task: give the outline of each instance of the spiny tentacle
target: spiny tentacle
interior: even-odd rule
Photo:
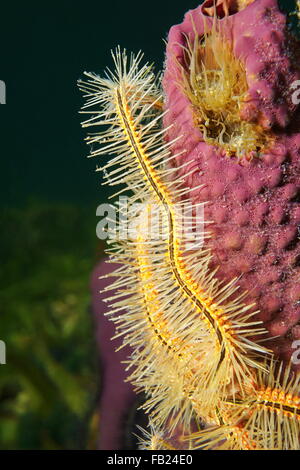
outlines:
[[[176,206],[183,204],[182,197],[189,191],[180,187],[182,180],[176,176],[177,169],[165,164],[165,161],[178,155],[170,155],[170,148],[175,142],[163,142],[163,136],[167,129],[161,130],[160,123],[163,113],[158,113],[154,103],[161,101],[161,94],[157,89],[154,75],[148,65],[139,68],[142,56],[132,57],[128,68],[126,55],[118,50],[114,57],[117,72],[108,72],[107,78],[103,79],[87,73],[90,79],[87,83],[81,83],[80,87],[88,93],[88,102],[85,107],[102,105],[102,112],[96,114],[91,110],[92,117],[82,125],[85,127],[103,125],[110,127],[102,133],[90,136],[86,140],[91,144],[101,144],[100,149],[92,150],[91,156],[106,154],[116,155],[105,167],[107,183],[113,185],[124,183],[133,190],[133,198],[131,202],[138,201],[144,202],[150,197],[155,199],[163,210],[163,226],[164,238],[157,244],[152,244],[151,254],[158,257],[154,269],[163,271],[162,280],[165,285],[163,308],[170,324],[178,318],[193,328],[192,323],[197,316],[209,330],[209,340],[214,346],[198,361],[202,379],[201,390],[197,383],[197,395],[193,395],[194,401],[200,404],[204,414],[210,414],[218,400],[226,395],[229,385],[234,393],[236,381],[239,391],[242,395],[246,386],[250,387],[251,368],[261,366],[253,357],[261,353],[266,353],[266,349],[253,342],[250,338],[261,334],[265,331],[258,327],[258,322],[248,322],[252,314],[248,313],[252,307],[241,302],[243,296],[233,298],[238,287],[235,279],[222,287],[209,270],[210,255],[206,250],[198,249],[196,253],[186,253],[181,235],[181,222],[177,216]],[[124,263],[126,267],[123,272],[125,287],[128,279],[132,283],[131,270],[136,270],[136,258],[127,252],[129,243],[120,243],[110,260]],[[135,324],[128,315],[122,318],[117,317],[116,324],[120,323],[131,345],[135,346],[134,331]],[[130,289],[120,289],[115,298],[131,295],[130,302],[134,302],[141,295],[136,293],[134,283]],[[112,305],[117,309],[124,306],[124,300],[119,300]],[[141,365],[139,370],[150,367],[152,354],[148,360],[148,365]],[[140,351],[137,351],[134,361],[137,365]],[[133,332],[129,336],[128,323]],[[139,326],[145,324],[139,319]],[[195,339],[199,342],[199,332]],[[204,338],[200,342],[204,342],[208,340]]]

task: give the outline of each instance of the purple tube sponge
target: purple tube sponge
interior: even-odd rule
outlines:
[[[104,450],[111,450],[122,449],[124,445],[125,420],[130,408],[136,400],[136,396],[131,385],[125,382],[126,376],[125,368],[122,363],[130,352],[128,348],[124,348],[117,352],[114,350],[122,344],[120,340],[111,340],[115,333],[114,327],[112,323],[105,315],[107,312],[107,305],[104,301],[106,296],[101,291],[109,284],[109,280],[101,277],[112,272],[113,266],[102,260],[96,267],[93,272],[91,281],[92,299],[92,309],[94,316],[96,328],[96,338],[99,349],[102,369],[101,380],[100,415],[100,426],[99,449]]]
[[[270,336],[279,336],[269,343],[280,358],[287,361],[293,351],[293,341],[300,338],[300,247],[299,234],[300,212],[300,111],[293,97],[292,84],[300,78],[295,41],[292,41],[286,27],[286,18],[280,11],[276,0],[260,0],[241,2],[209,0],[186,14],[183,23],[172,27],[169,34],[163,83],[166,99],[165,107],[168,111],[164,119],[164,126],[172,125],[167,134],[167,140],[182,136],[173,146],[173,152],[183,152],[177,159],[178,165],[190,161],[190,167],[185,167],[184,172],[194,169],[194,173],[186,178],[186,185],[192,188],[203,183],[203,187],[190,193],[193,203],[207,201],[204,218],[214,223],[208,227],[212,237],[206,242],[212,253],[211,269],[219,266],[216,278],[226,281],[241,275],[239,283],[243,291],[248,291],[247,302],[254,303],[254,310],[260,309],[255,318],[262,320]],[[230,97],[226,88],[227,80],[232,80]]]

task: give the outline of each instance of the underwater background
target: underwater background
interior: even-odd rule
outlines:
[[[108,190],[100,185],[101,176],[95,172],[96,160],[85,158],[88,153],[80,123],[82,117],[78,113],[83,102],[76,83],[85,70],[102,74],[103,69],[111,63],[110,50],[119,45],[132,52],[144,51],[146,60],[155,62],[157,72],[162,68],[164,57],[164,41],[171,25],[181,21],[184,13],[202,2],[191,1],[115,2],[90,1],[82,2],[66,1],[45,3],[30,1],[1,5],[0,52],[0,79],[6,83],[6,104],[0,106],[1,137],[0,142],[1,167],[0,296],[0,339],[6,343],[6,365],[0,365],[0,449],[97,449],[99,423],[98,403],[101,392],[101,368],[94,334],[95,328],[91,312],[90,276],[94,267],[104,255],[105,243],[96,238],[96,207],[108,199]],[[280,3],[284,9],[291,12],[296,2],[285,0]]]

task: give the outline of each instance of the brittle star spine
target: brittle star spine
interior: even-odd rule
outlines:
[[[167,192],[159,178],[155,173],[148,161],[147,156],[141,147],[137,134],[134,129],[133,120],[127,103],[124,103],[119,89],[116,90],[116,96],[117,108],[120,119],[120,123],[123,128],[131,144],[139,163],[143,170],[144,174],[147,178],[151,187],[156,194],[163,206],[168,216],[169,228],[169,240],[168,240],[170,260],[175,278],[180,286],[192,302],[205,315],[216,332],[221,349],[220,358],[218,368],[223,360],[225,355],[225,351],[222,347],[223,343],[223,336],[217,324],[208,308],[203,300],[197,298],[195,293],[188,287],[182,278],[177,268],[176,255],[174,247],[174,218],[172,213],[170,197],[168,197]]]

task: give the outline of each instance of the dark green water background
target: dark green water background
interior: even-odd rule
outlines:
[[[164,45],[162,39],[166,37],[168,29],[172,24],[180,21],[185,11],[190,7],[195,7],[199,2],[154,1],[146,3],[134,1],[121,1],[109,2],[95,1],[77,2],[63,0],[59,2],[14,2],[9,6],[2,7],[0,32],[1,58],[0,79],[7,83],[7,104],[0,107],[1,203],[20,206],[30,198],[52,201],[65,201],[83,205],[94,204],[104,196],[100,186],[99,174],[94,174],[95,161],[89,161],[84,158],[89,150],[83,142],[84,132],[80,130],[78,110],[83,102],[75,84],[85,70],[100,73],[111,63],[110,50],[119,44],[130,51],[143,50],[147,60],[156,62],[158,71],[162,66],[164,57]]]

